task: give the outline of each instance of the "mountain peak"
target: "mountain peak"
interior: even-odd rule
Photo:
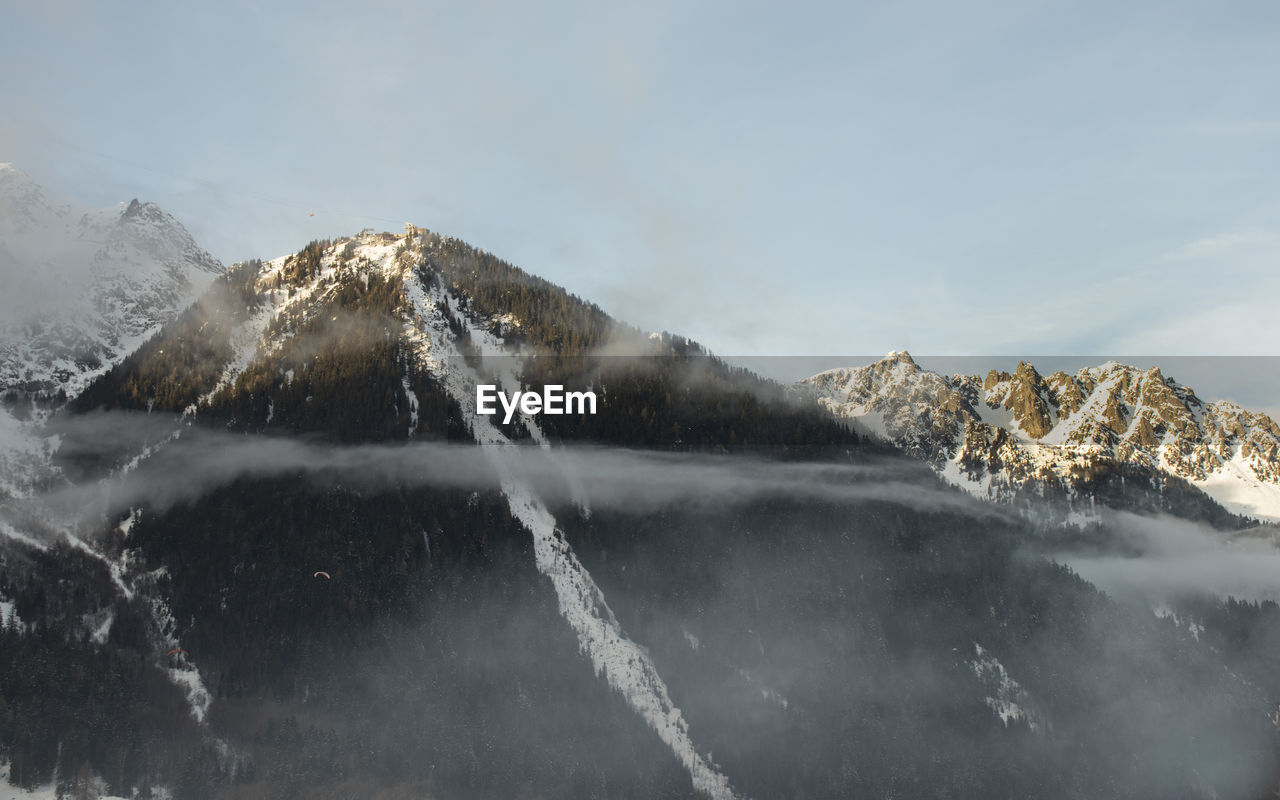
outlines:
[[[11,163],[0,166],[0,252],[6,254],[0,269],[9,291],[0,303],[0,390],[75,394],[95,375],[109,367],[187,306],[224,267],[212,255],[200,248],[177,220],[154,204],[138,201],[93,210],[47,191]]]

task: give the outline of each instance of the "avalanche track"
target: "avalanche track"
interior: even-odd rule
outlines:
[[[419,355],[462,409],[473,437],[494,462],[511,512],[532,535],[537,568],[552,581],[561,614],[576,632],[581,650],[589,657],[598,676],[602,674],[612,687],[622,693],[631,707],[651,726],[689,772],[695,788],[716,800],[731,800],[736,797],[726,777],[696,749],[683,716],[670,698],[666,685],[646,653],[626,636],[598,586],[573,552],[553,516],[528,485],[518,479],[513,459],[515,445],[491,423],[490,418],[476,413],[474,387],[480,378],[467,366],[439,309],[445,306],[468,326],[471,339],[484,355],[507,355],[487,331],[474,325],[446,290],[437,287],[429,295],[416,280],[408,277],[405,282],[415,320],[409,322],[419,333]],[[542,447],[550,447],[533,419],[522,415],[522,421]],[[500,377],[509,388],[516,380],[509,370]]]

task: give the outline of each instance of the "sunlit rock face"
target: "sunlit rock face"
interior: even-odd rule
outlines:
[[[1007,499],[1030,482],[1040,482],[1068,494],[1107,469],[1123,465],[1147,471],[1157,483],[1163,475],[1185,480],[1233,512],[1268,520],[1280,519],[1280,428],[1271,418],[1227,402],[1204,403],[1192,390],[1154,368],[1143,370],[1113,361],[1069,374],[1060,371],[1043,378],[1031,363],[1021,362],[1013,374],[993,370],[983,378],[965,375],[944,376],[920,367],[906,352],[895,352],[868,366],[831,370],[801,381],[799,386],[835,415],[857,420],[861,426],[924,459],[957,482],[994,499]]]

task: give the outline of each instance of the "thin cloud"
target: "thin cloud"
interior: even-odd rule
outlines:
[[[1155,605],[1188,594],[1206,594],[1252,600],[1280,600],[1280,552],[1274,540],[1261,536],[1232,536],[1196,523],[1171,517],[1146,517],[1124,512],[1108,513],[1106,524],[1117,550],[1123,549],[1125,554],[1059,554],[1058,559],[1104,590],[1121,596],[1136,597]]]
[[[1273,250],[1280,246],[1280,237],[1270,231],[1260,230],[1227,232],[1200,238],[1160,256],[1158,260],[1163,261],[1203,260],[1219,258],[1235,253],[1247,248],[1262,248],[1268,250]]]
[[[391,445],[334,446],[314,439],[233,435],[154,416],[114,412],[77,417],[60,427],[60,458],[75,465],[127,465],[117,477],[65,486],[32,499],[72,526],[143,505],[162,510],[241,480],[296,475],[317,485],[372,492],[405,487],[435,487],[469,490],[496,490],[502,485],[490,453],[483,446],[422,442]],[[533,486],[549,504],[571,504],[583,498],[592,506],[639,513],[679,505],[725,507],[772,497],[840,503],[888,503],[930,512],[956,513],[981,518],[1000,518],[1004,510],[943,487],[924,467],[908,459],[885,458],[863,463],[781,462],[747,456],[723,456],[627,450],[574,445],[549,451],[530,446],[504,446],[503,459],[515,479]]]

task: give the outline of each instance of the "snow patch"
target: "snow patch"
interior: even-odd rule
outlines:
[[[11,765],[6,761],[0,759],[0,800],[61,800],[74,796],[70,794],[59,794],[54,783],[28,790],[11,784]],[[128,800],[118,796],[105,794],[107,782],[95,775],[91,780],[93,785],[89,789],[89,796],[101,800]],[[153,788],[152,795],[157,800],[164,800],[172,797],[167,791]]]
[[[1030,708],[1031,700],[1030,695],[1010,676],[1001,662],[975,641],[974,646],[977,658],[970,663],[976,676],[992,693],[985,698],[985,702],[1006,726],[1013,720],[1024,720],[1033,731],[1039,731],[1041,727],[1041,720]]]
[[[419,419],[418,411],[419,407],[417,396],[411,387],[406,364],[406,374],[402,380],[403,388],[408,405],[410,419],[407,434],[410,438],[414,436],[417,430]]]
[[[1209,473],[1205,479],[1191,482],[1229,511],[1264,521],[1280,522],[1280,485],[1263,481],[1258,478],[1251,465],[1243,455],[1241,446],[1236,445],[1229,460],[1224,462],[1219,470]]]
[[[955,457],[947,460],[939,472],[940,476],[948,483],[964,491],[977,498],[985,500],[993,499],[993,479],[989,472],[984,471],[980,479],[973,479],[962,467],[960,463],[961,456],[958,452]]]
[[[22,621],[17,612],[15,602],[8,600],[0,600],[0,628],[22,625]]]
[[[184,690],[193,717],[200,723],[204,724],[212,698],[204,684],[198,671],[193,665],[167,669],[169,680]]]

